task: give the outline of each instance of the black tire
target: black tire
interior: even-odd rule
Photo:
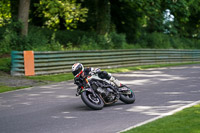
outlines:
[[[127,104],[131,104],[135,102],[135,96],[134,92],[131,91],[131,94],[121,94],[120,96],[120,100],[125,103]]]
[[[104,104],[100,97],[99,98],[98,94],[96,99],[92,94],[92,93],[85,91],[81,93],[81,98],[84,103],[89,107],[92,109],[97,110],[101,110],[104,106]]]

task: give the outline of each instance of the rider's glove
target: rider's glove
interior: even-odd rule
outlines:
[[[78,87],[79,86],[81,85],[81,81],[80,77],[75,77],[74,80],[74,85],[75,83]]]
[[[90,70],[89,74],[92,75],[99,73],[101,70],[98,68],[91,68],[91,72]]]

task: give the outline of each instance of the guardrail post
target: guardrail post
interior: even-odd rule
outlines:
[[[34,58],[34,52],[32,51],[26,51],[22,52],[24,53],[24,64],[25,76],[34,76],[35,75],[35,71]]]

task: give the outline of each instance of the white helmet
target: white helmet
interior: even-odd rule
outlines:
[[[79,77],[82,72],[83,72],[84,68],[82,64],[80,63],[75,63],[72,67],[72,72],[75,77]]]

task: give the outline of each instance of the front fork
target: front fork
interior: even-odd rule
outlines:
[[[77,91],[76,96],[79,96],[82,92],[87,91],[93,94],[94,97],[97,97],[94,91],[91,87],[90,83],[89,83],[87,78],[85,78],[86,86],[87,87],[83,87],[83,86],[77,88]]]
[[[76,96],[78,96],[84,91],[84,87],[80,86],[82,87],[78,87],[77,90]]]

